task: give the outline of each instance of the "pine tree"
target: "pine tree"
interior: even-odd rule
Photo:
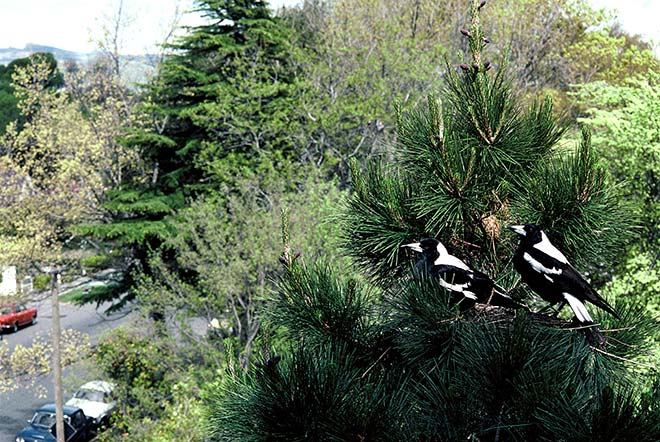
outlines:
[[[447,87],[425,107],[398,115],[398,141],[391,162],[372,161],[363,171],[353,166],[353,193],[342,216],[346,251],[357,263],[354,275],[325,263],[307,263],[291,254],[287,241],[282,259],[287,271],[271,304],[270,323],[281,339],[268,342],[262,360],[248,371],[232,370],[211,389],[208,413],[213,440],[267,441],[417,441],[561,441],[660,440],[660,410],[655,369],[642,366],[638,358],[650,351],[647,335],[658,326],[639,306],[620,306],[621,320],[593,311],[606,341],[593,340],[592,333],[561,318],[482,305],[461,312],[434,278],[413,272],[414,260],[400,245],[425,237],[439,237],[453,254],[492,276],[514,296],[533,307],[541,305],[518,279],[510,261],[517,241],[501,227],[515,223],[537,223],[580,269],[612,268],[628,240],[632,220],[601,168],[586,131],[575,147],[562,141],[570,125],[554,116],[550,100],[522,109],[502,70],[495,71],[483,57],[486,42],[478,18],[485,2],[473,1],[471,7],[472,23],[462,32],[468,40],[472,59],[456,70],[447,65]]]

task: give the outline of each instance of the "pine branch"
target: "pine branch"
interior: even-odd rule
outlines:
[[[352,178],[354,192],[347,204],[347,209],[342,221],[344,234],[343,246],[350,255],[356,258],[357,264],[370,276],[378,276],[385,284],[398,275],[400,263],[405,253],[399,248],[412,238],[420,235],[423,229],[411,206],[417,191],[413,182],[407,177],[378,162],[368,165],[364,172],[360,172],[355,163],[352,167]]]

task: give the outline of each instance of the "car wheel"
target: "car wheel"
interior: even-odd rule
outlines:
[[[18,328],[18,323],[16,323],[18,322],[14,323],[12,329],[13,333],[16,333],[17,332],[19,327]]]
[[[36,316],[33,316],[31,319],[30,325],[35,325],[36,323]]]

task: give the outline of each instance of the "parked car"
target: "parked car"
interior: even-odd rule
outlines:
[[[56,418],[55,403],[46,404],[37,409],[28,426],[22,429],[16,437],[14,442],[54,442],[57,440],[56,435]],[[82,409],[73,406],[63,405],[64,421],[65,442],[85,442],[89,440],[94,436],[93,427],[93,419],[85,415]]]
[[[12,304],[10,305],[6,305],[0,306],[0,326],[3,331],[9,331],[16,332],[20,326],[35,324],[37,315],[37,308],[28,308],[22,304]]]
[[[108,426],[111,414],[117,409],[116,401],[112,399],[112,392],[115,386],[114,384],[100,380],[95,380],[83,384],[65,404],[78,407],[84,411],[85,415],[94,419],[94,424],[96,428]]]

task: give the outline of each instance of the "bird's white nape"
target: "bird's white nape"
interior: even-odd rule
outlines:
[[[550,242],[545,233],[541,230],[541,241],[533,245],[533,247],[539,250],[562,263],[567,264],[568,262],[567,258]]]
[[[444,256],[449,255],[448,251],[444,245],[443,246],[442,242],[438,241],[436,248],[437,251],[440,257]]]
[[[434,265],[448,265],[456,267],[472,273],[472,269],[460,259],[454,256],[449,254],[446,249],[442,246],[444,253],[440,252],[441,243],[438,246],[438,251],[440,254],[436,260],[434,261]]]
[[[588,322],[594,322],[587,310],[585,305],[579,300],[574,296],[569,293],[565,292],[561,293],[569,304],[572,310],[579,321],[583,323]]]

